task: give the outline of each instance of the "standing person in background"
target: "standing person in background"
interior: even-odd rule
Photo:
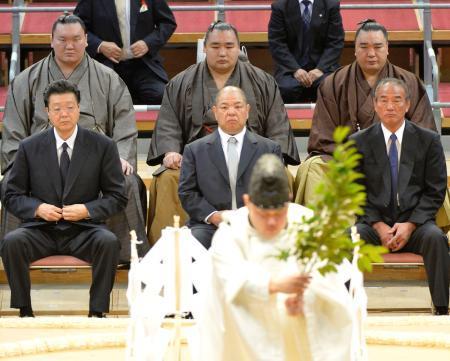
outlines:
[[[162,65],[162,60],[158,52],[165,45],[177,26],[173,14],[165,0],[79,0],[74,13],[85,22],[88,34],[88,46],[87,51],[90,56],[107,66],[115,70],[127,85],[132,97],[134,104],[161,104],[165,85],[168,81],[168,77]]]

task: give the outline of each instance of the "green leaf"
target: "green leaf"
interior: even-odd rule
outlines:
[[[371,271],[373,262],[379,262],[383,260],[381,255],[387,251],[382,247],[364,244],[364,242],[353,243],[349,235],[348,231],[355,221],[355,216],[363,214],[366,197],[364,186],[357,182],[364,177],[355,170],[359,163],[361,156],[357,151],[354,140],[345,141],[351,130],[347,127],[337,127],[333,136],[336,145],[333,155],[333,159],[327,163],[327,170],[323,179],[315,186],[314,201],[309,206],[314,212],[314,216],[295,226],[297,234],[295,245],[292,250],[280,250],[279,259],[286,259],[292,255],[304,266],[313,264],[318,256],[321,261],[326,260],[317,271],[323,274],[335,271],[337,265],[341,264],[344,258],[352,260],[355,246],[360,246],[358,262],[358,266],[361,271]]]

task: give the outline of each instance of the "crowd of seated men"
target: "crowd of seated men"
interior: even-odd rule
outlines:
[[[338,125],[347,125],[355,135],[399,116],[402,130],[395,140],[396,152],[391,159],[392,139],[372,158],[364,154],[361,168],[368,179],[374,166],[386,165],[386,196],[399,214],[386,220],[383,209],[377,209],[380,219],[365,221],[367,226],[373,226],[373,238],[394,252],[412,251],[424,257],[436,314],[448,314],[448,241],[442,232],[438,249],[442,256],[438,268],[431,268],[427,251],[422,247],[408,247],[408,242],[419,237],[428,240],[428,224],[435,225],[436,214],[443,204],[446,193],[446,165],[429,173],[419,182],[412,172],[434,160],[442,166],[443,154],[428,98],[421,82],[415,75],[388,62],[388,33],[383,25],[371,19],[361,22],[355,36],[355,62],[340,68],[338,62],[343,48],[344,34],[338,0],[281,0],[274,3],[268,29],[270,50],[276,66],[275,78],[240,56],[239,32],[232,24],[218,21],[209,25],[204,38],[205,60],[187,68],[169,81],[157,53],[176,29],[175,20],[165,0],[154,1],[150,10],[145,2],[111,1],[117,17],[107,18],[94,0],[80,0],[73,15],[59,16],[52,28],[51,53],[16,76],[9,88],[3,121],[1,153],[2,183],[2,241],[0,249],[12,292],[11,307],[19,308],[22,316],[33,316],[26,268],[35,259],[52,253],[69,252],[93,263],[93,276],[97,275],[102,258],[93,250],[80,250],[96,228],[112,231],[104,238],[120,247],[107,255],[110,265],[129,260],[129,230],[136,229],[139,239],[150,239],[138,249],[141,256],[159,239],[162,228],[171,225],[173,214],[179,214],[207,249],[224,210],[234,209],[242,204],[241,195],[247,191],[248,172],[262,153],[276,153],[288,164],[300,165],[300,158],[283,102],[316,101],[308,147],[309,156],[299,167],[296,179],[287,171],[292,196],[300,205],[313,202],[312,187],[322,175],[334,148],[332,133]],[[148,212],[145,186],[137,173],[137,133],[133,103],[162,104],[148,151],[147,165],[161,165],[154,173],[150,187],[150,208]],[[84,154],[83,168],[96,163],[95,182],[78,175],[74,169],[80,159],[81,137],[96,139],[93,134],[100,134],[95,154]],[[406,133],[411,129],[418,132],[426,128],[425,134],[436,149],[429,157],[410,155]],[[45,146],[53,147],[51,169],[59,174],[53,190],[42,189],[37,180],[48,172],[36,154]],[[101,302],[91,293],[90,316],[102,317],[108,310],[105,300],[113,281],[109,277],[101,287]],[[118,157],[96,159],[102,143],[106,149],[113,144]],[[386,78],[400,80],[386,88],[378,89],[377,83]],[[56,236],[68,242],[65,248],[49,246]],[[21,271],[13,272],[13,258],[21,256]],[[417,196],[411,200],[402,192],[411,186]],[[98,198],[83,195],[93,184]],[[32,251],[29,245],[37,238],[43,247]],[[108,187],[114,178],[118,182],[113,193]],[[111,191],[116,202],[114,206],[108,205]],[[122,170],[110,180],[108,171]],[[431,194],[432,201],[424,205],[423,199]],[[67,203],[71,191],[78,195]],[[440,226],[445,227],[450,224],[446,218]],[[52,140],[45,144],[44,133]],[[373,225],[382,219],[383,227]]]

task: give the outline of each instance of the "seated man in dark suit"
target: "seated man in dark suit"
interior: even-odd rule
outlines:
[[[103,313],[109,311],[109,296],[113,286],[120,247],[117,237],[105,226],[104,221],[109,217],[125,208],[127,202],[124,177],[117,148],[114,142],[107,137],[78,126],[80,111],[80,93],[76,86],[65,80],[59,80],[50,84],[45,91],[44,99],[49,119],[53,126],[24,140],[20,144],[5,192],[5,206],[7,210],[22,220],[21,226],[6,235],[0,246],[3,262],[11,290],[11,307],[20,309],[20,317],[33,317],[30,294],[29,264],[37,259],[56,254],[71,255],[92,263],[92,283],[90,291],[89,317],[103,317]]]
[[[364,215],[358,218],[357,227],[362,239],[375,244],[381,244],[393,252],[412,252],[423,255],[429,286],[436,315],[448,315],[449,291],[449,250],[447,237],[435,223],[436,212],[443,205],[447,184],[447,174],[444,154],[439,135],[435,132],[420,127],[404,118],[410,106],[409,89],[404,81],[396,78],[384,78],[377,85],[374,92],[374,108],[381,122],[373,125],[355,134],[351,138],[355,140],[358,150],[361,154],[360,169],[364,176],[367,198]]]
[[[274,153],[282,159],[281,147],[273,141],[246,130],[246,123],[249,115],[250,107],[244,93],[239,87],[227,86],[218,91],[215,104],[212,109],[218,124],[218,129],[212,133],[187,145],[184,150],[179,186],[179,196],[183,207],[189,217],[188,226],[192,229],[192,233],[206,248],[210,247],[212,237],[222,219],[221,215],[224,210],[236,209],[243,206],[242,194],[247,193],[247,187],[253,166],[261,155],[267,153]]]
[[[278,0],[272,4],[272,11],[268,27],[269,49],[275,64],[275,78],[278,84],[284,103],[294,103],[310,101],[315,102],[317,97],[317,89],[324,77],[337,69],[339,60],[344,44],[344,31],[341,18],[339,0]]]

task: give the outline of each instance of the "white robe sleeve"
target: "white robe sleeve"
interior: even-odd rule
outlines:
[[[223,287],[224,297],[226,302],[234,302],[240,295],[261,300],[267,300],[269,297],[269,287],[270,275],[268,271],[256,264],[247,261],[237,243],[230,240],[230,236],[232,233],[231,227],[224,223],[222,223],[216,232],[211,250],[214,270]]]

